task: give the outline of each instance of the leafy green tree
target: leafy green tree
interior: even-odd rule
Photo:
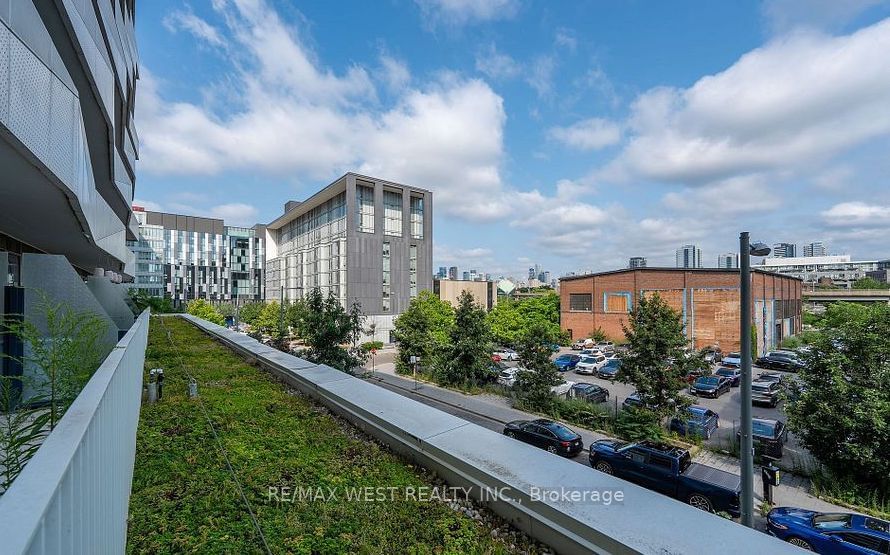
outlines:
[[[259,317],[267,303],[257,301],[248,303],[240,307],[238,313],[240,321],[250,326],[253,326]]]
[[[362,331],[365,318],[357,304],[353,304],[348,313],[343,307],[338,299],[331,293],[325,298],[319,288],[313,288],[306,298],[306,310],[303,320],[304,339],[309,348],[306,354],[308,359],[319,364],[325,364],[352,374],[367,360],[367,353],[362,351],[358,344]]]
[[[221,302],[216,307],[217,311],[225,318],[234,316],[235,311],[233,303],[227,302]]]
[[[203,299],[196,299],[189,302],[186,309],[187,313],[211,322],[220,325],[224,325],[224,318],[210,303]]]
[[[449,341],[455,318],[455,311],[449,303],[441,300],[430,291],[421,291],[410,303],[407,309],[395,319],[393,335],[398,346],[398,353],[396,359],[396,370],[401,373],[411,372],[410,356],[420,357],[422,366],[432,371],[439,367],[439,359]]]
[[[497,303],[488,314],[488,319],[491,326],[493,338],[498,343],[515,346],[528,329],[534,323],[543,323],[548,329],[548,336],[555,338],[554,343],[564,343],[568,340],[566,334],[560,330],[559,309],[559,295],[552,291],[543,295],[521,299],[506,299]]]
[[[644,296],[629,315],[629,325],[622,324],[629,350],[621,356],[622,363],[616,377],[618,381],[634,385],[645,404],[661,415],[671,413],[683,402],[678,393],[686,386],[685,376],[692,370],[706,367],[701,353],[691,354],[686,351],[688,341],[685,335],[681,316],[674,310],[657,294]]]
[[[266,302],[259,315],[251,326],[256,333],[270,337],[274,343],[280,343],[288,334],[286,316],[287,307],[285,307],[285,317],[283,317],[281,305],[276,301]]]
[[[890,288],[890,283],[882,282],[870,277],[864,277],[857,280],[853,283],[853,289],[857,289],[861,290],[866,289],[885,289]]]
[[[446,349],[445,359],[435,374],[439,382],[446,385],[478,385],[483,383],[491,365],[490,332],[485,310],[475,302],[473,295],[467,291],[463,291],[458,298],[458,305],[455,311],[455,322],[451,328],[449,345]]]
[[[597,327],[597,328],[593,330],[588,334],[588,338],[589,338],[596,342],[602,342],[607,340],[607,335],[601,327]]]
[[[286,323],[295,334],[299,337],[303,337],[304,321],[307,309],[305,301],[301,299],[298,299],[287,304],[285,311],[285,319]]]
[[[531,410],[535,410],[547,413],[552,411],[556,402],[556,398],[551,391],[552,387],[562,382],[562,377],[550,358],[552,353],[550,346],[560,336],[548,323],[539,321],[530,324],[518,338],[516,349],[520,356],[521,366],[528,371],[518,373],[514,390],[520,405]]]
[[[146,308],[150,308],[152,313],[158,314],[163,313],[170,313],[175,312],[172,301],[168,296],[160,297],[156,297],[149,295],[145,289],[137,288],[132,288],[127,291],[137,315],[143,312]]]
[[[821,333],[814,335],[811,352],[805,356],[806,366],[798,374],[802,386],[790,394],[786,409],[789,425],[803,445],[835,475],[854,479],[862,485],[879,489],[886,496],[890,491],[890,362],[890,306],[883,304],[862,305],[850,303],[836,303],[827,308],[821,323]]]

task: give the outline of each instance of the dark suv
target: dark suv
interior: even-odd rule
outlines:
[[[758,358],[755,363],[758,367],[791,372],[796,372],[803,368],[804,364],[794,353],[779,351],[768,352],[768,353],[762,357]]]
[[[758,404],[767,405],[774,408],[778,405],[780,398],[780,386],[777,382],[771,381],[756,381],[752,383],[752,404]]]

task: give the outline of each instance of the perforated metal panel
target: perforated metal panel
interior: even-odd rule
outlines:
[[[27,148],[42,158],[49,149],[49,112],[46,108],[50,103],[51,73],[33,53],[14,36],[10,36],[10,52],[9,69],[10,79],[8,127]]]
[[[0,122],[7,126],[9,97],[8,96],[9,88],[9,62],[10,32],[4,24],[0,21]],[[0,2],[1,7],[3,2]]]
[[[54,78],[51,85],[51,93],[49,143],[49,147],[46,158],[47,165],[59,178],[70,186],[77,178],[76,158],[74,149],[77,142],[75,131],[75,122],[80,113],[76,97],[62,82]]]

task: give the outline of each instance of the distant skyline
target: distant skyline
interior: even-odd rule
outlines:
[[[140,3],[136,18],[140,60],[136,113],[141,145],[135,203],[151,209],[222,218],[234,226],[268,222],[280,215],[285,200],[303,200],[347,171],[357,171],[434,191],[434,267],[456,265],[498,275],[523,276],[533,260],[556,276],[585,269],[597,271],[624,268],[631,256],[645,256],[650,266],[674,266],[676,248],[692,242],[701,248],[704,266],[716,263],[719,254],[735,251],[740,230],[767,244],[825,242],[831,250],[862,259],[890,257],[885,238],[890,234],[890,158],[890,1],[812,3],[804,1],[645,3],[583,1],[557,4],[524,0],[402,0],[339,3],[239,0],[188,3],[160,0]]]

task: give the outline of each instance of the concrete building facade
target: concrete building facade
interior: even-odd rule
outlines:
[[[490,311],[497,303],[498,297],[498,285],[495,281],[434,279],[433,284],[433,293],[437,295],[439,299],[448,302],[455,307],[457,306],[459,297],[465,290],[474,296],[475,302],[486,310]]]
[[[739,268],[739,255],[735,253],[725,253],[718,256],[717,268],[730,269]]]
[[[784,242],[780,242],[773,245],[772,250],[772,256],[776,258],[793,258],[797,256],[797,248],[796,244],[788,243]]]
[[[647,267],[647,259],[644,257],[631,257],[628,264],[628,268],[633,269],[639,268],[643,268]]]
[[[740,306],[739,270],[649,268],[633,270],[629,269],[562,278],[560,292],[561,326],[575,339],[586,337],[595,329],[601,328],[611,340],[620,340],[624,337],[622,325],[627,323],[629,313],[641,297],[657,293],[682,316],[687,337],[696,348],[718,346],[725,352],[739,349]],[[796,278],[755,270],[752,274],[753,301],[751,309],[757,333],[757,348],[760,353],[777,347],[783,339],[799,332],[801,328],[801,281]]]
[[[890,267],[890,260],[876,260],[854,261],[850,255],[834,255],[832,256],[809,256],[794,258],[767,258],[763,260],[761,266],[765,270],[802,279],[805,286],[811,287],[820,286],[832,286],[850,289],[856,281],[868,276],[870,272],[876,272],[883,268]]]
[[[266,226],[266,298],[270,300],[303,298],[313,288],[319,288],[325,296],[332,293],[346,308],[356,301],[368,317],[367,325],[375,324],[374,339],[389,342],[394,318],[404,311],[419,291],[432,289],[432,193],[426,190],[353,173],[348,173],[305,201],[287,203],[284,214]]]
[[[702,268],[702,256],[701,249],[695,245],[689,244],[690,245],[685,245],[676,251],[676,268]]]
[[[813,242],[803,246],[803,257],[824,257],[828,255],[827,249],[823,242],[819,241],[820,242]]]
[[[264,299],[265,231],[263,226],[244,227],[228,226],[220,219],[146,211],[138,207],[133,207],[139,223],[140,239],[129,243],[136,257],[134,282],[131,287],[144,290],[153,296],[171,298],[175,306],[182,306],[193,299],[203,299],[213,302],[232,302],[239,304]]]

